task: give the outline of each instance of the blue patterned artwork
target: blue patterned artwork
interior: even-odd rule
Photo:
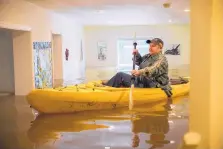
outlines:
[[[51,42],[33,42],[34,56],[34,64],[35,82],[35,88],[51,88],[52,86],[52,78],[53,80],[52,73],[52,53]]]

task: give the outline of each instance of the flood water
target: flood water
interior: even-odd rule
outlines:
[[[4,96],[0,96],[0,149],[130,149],[134,148],[139,149],[175,149],[178,147],[182,140],[183,135],[188,131],[188,98],[184,96],[168,102],[165,101],[152,104],[135,107],[132,112],[127,109],[129,108],[122,108],[113,110],[82,112],[73,114],[55,115],[37,115],[29,106],[26,102],[25,97]]]

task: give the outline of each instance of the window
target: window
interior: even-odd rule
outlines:
[[[132,39],[119,39],[117,45],[118,43],[118,53],[117,51],[118,57],[118,71],[127,72],[131,71],[133,67],[133,63],[132,59],[133,57],[132,52],[134,47],[133,44],[134,40]],[[136,49],[137,48],[142,56],[148,53],[148,44],[145,42],[150,38],[146,38],[144,39],[136,39],[137,45]],[[138,69],[137,65],[136,68],[137,69]]]

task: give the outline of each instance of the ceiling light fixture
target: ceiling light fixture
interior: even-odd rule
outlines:
[[[188,12],[190,11],[190,9],[186,9],[183,11]]]

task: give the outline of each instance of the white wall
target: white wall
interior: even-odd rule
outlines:
[[[58,81],[61,85],[63,80],[63,78],[62,80],[63,76],[63,67],[62,50],[62,36],[58,34],[52,34],[52,41],[53,57],[53,86],[54,86],[58,84]]]
[[[45,9],[26,1],[16,1],[0,4],[0,26],[9,27],[13,28],[15,26],[25,26],[31,28],[31,38],[30,45],[34,42],[42,41],[47,42],[52,41],[52,33],[57,33],[61,34],[62,38],[62,54],[61,56],[63,60],[63,78],[60,79],[70,83],[74,82],[78,78],[84,76],[84,62],[79,60],[80,55],[80,41],[83,35],[83,29],[81,25],[77,22],[73,21],[74,18],[68,18],[62,15],[54,13],[52,11]],[[28,86],[23,88],[27,88],[27,92],[31,91],[35,87],[30,85],[34,83],[34,78],[33,73],[28,73],[26,74],[20,70],[21,74],[24,74],[24,76],[30,76],[25,80]],[[33,51],[32,46],[30,46],[29,51],[31,56],[25,60],[31,60],[25,63],[32,64],[31,68],[29,70],[33,72],[34,70],[33,66],[32,52]],[[64,52],[67,47],[70,51],[70,57],[69,61],[65,61],[65,57]],[[25,93],[21,90],[23,95],[27,95]]]
[[[189,25],[158,25],[154,26],[119,26],[115,27],[97,26],[89,26],[85,27],[84,33],[86,45],[86,64],[87,68],[98,67],[115,67],[117,63],[117,45],[116,41],[120,38],[129,38],[134,37],[135,31],[137,37],[158,37],[162,38],[165,44],[171,43],[172,44],[178,44],[178,43],[182,44],[181,52],[181,56],[167,56],[169,62],[170,68],[174,68],[178,66],[185,65],[189,65],[190,45],[190,32]],[[108,48],[107,56],[107,60],[102,62],[97,60],[97,41],[106,41]]]
[[[33,63],[29,63],[33,61],[33,52],[34,51],[30,50],[33,46],[32,47],[31,36],[31,32],[27,31],[12,31],[13,39],[13,49],[14,65],[15,91],[15,95],[24,95],[28,94],[31,88],[34,88],[34,82],[28,80],[33,80],[34,76],[33,67]]]
[[[14,93],[15,89],[14,84],[14,70],[13,53],[13,44],[12,35],[10,31],[2,30],[0,30],[0,92]]]
[[[83,43],[84,42],[83,35],[83,29],[82,25],[81,25],[69,18],[67,18],[59,14],[52,13],[52,23],[54,24],[53,29],[54,30],[55,30],[62,35],[62,56],[61,54],[63,61],[63,77],[62,79],[64,80],[65,84],[70,84],[75,83],[76,79],[83,78],[85,69],[84,68],[85,62],[80,60],[81,49],[80,51],[81,45],[81,39]],[[68,49],[69,51],[69,59],[70,60],[66,61],[65,56],[65,50]],[[60,21],[60,24],[56,23]]]

